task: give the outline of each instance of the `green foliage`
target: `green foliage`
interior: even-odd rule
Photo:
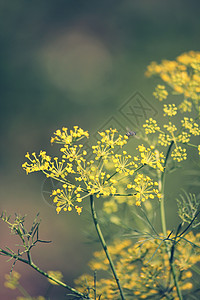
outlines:
[[[183,222],[191,224],[190,223],[192,222],[192,227],[194,228],[200,225],[200,221],[198,221],[197,217],[199,213],[200,204],[196,197],[196,195],[194,194],[184,192],[184,195],[180,194],[179,199],[175,199],[177,200],[178,210],[179,217],[181,218]]]

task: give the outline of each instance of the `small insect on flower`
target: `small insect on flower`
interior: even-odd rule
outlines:
[[[137,138],[139,137],[136,137],[136,132],[131,130],[128,128],[126,128],[127,130],[126,136],[129,138],[129,137],[133,137]]]

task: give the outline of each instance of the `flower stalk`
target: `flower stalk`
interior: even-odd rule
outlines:
[[[93,195],[90,195],[90,204],[91,208],[92,216],[97,233],[102,246],[108,260],[114,277],[118,287],[120,294],[122,300],[125,300],[125,297],[123,293],[122,287],[121,287],[119,279],[116,272],[114,264],[110,255],[108,251],[108,249],[104,238],[98,222],[97,215],[95,210],[94,201]]]
[[[160,176],[158,181],[160,193],[161,193],[160,206],[161,221],[164,238],[167,238],[166,216],[165,214],[164,195],[165,180],[166,174],[166,167],[169,156],[170,153],[174,143],[174,141],[172,141],[169,146],[166,156],[164,164],[164,169],[163,173],[159,172]],[[171,270],[172,275],[177,292],[178,298],[181,300],[183,300],[181,292],[179,287],[174,264],[172,259],[171,261],[171,256],[169,246],[167,242],[168,241],[165,241],[166,249],[167,253],[168,253]]]

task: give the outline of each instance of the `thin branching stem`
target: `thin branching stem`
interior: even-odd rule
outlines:
[[[165,237],[167,236],[166,221],[165,211],[164,200],[164,189],[165,181],[166,171],[166,167],[170,152],[174,143],[173,141],[172,141],[168,149],[165,160],[164,165],[164,170],[159,177],[159,189],[161,193],[160,207],[161,217],[162,230]]]
[[[16,286],[20,293],[27,299],[32,299],[32,298],[23,287],[19,284],[16,285]]]
[[[29,259],[27,260],[17,255],[18,254],[11,253],[7,251],[0,248],[0,254],[3,255],[10,257],[18,261],[20,261],[28,265],[41,274],[47,278],[55,282],[59,285],[69,290],[78,296],[82,299],[87,299],[92,300],[91,298],[87,296],[73,288],[57,279],[49,275],[49,274],[42,270],[36,265],[31,261]]]
[[[161,219],[162,229],[164,237],[165,238],[167,237],[166,218],[165,214],[164,197],[164,191],[166,172],[166,167],[169,156],[174,143],[174,141],[172,141],[169,146],[166,156],[164,164],[164,169],[163,173],[159,177],[159,189],[161,193],[160,207]],[[171,260],[171,255],[169,246],[167,242],[165,242],[166,248],[167,253],[168,253],[171,270],[171,272],[177,292],[177,294],[180,300],[183,300],[181,292],[179,286],[176,274],[174,263],[172,259]]]
[[[121,287],[119,279],[116,272],[114,264],[110,255],[108,251],[106,243],[99,225],[96,212],[95,210],[94,201],[93,195],[90,195],[90,204],[91,208],[92,216],[97,233],[102,246],[108,260],[114,277],[118,287],[120,294],[122,300],[125,300],[125,297],[123,293],[122,287]]]

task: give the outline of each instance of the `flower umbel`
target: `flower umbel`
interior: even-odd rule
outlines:
[[[103,159],[107,159],[109,156],[113,154],[113,150],[115,146],[123,147],[127,142],[128,137],[126,135],[124,136],[118,134],[116,137],[117,132],[118,133],[116,129],[114,129],[110,128],[104,132],[99,132],[100,137],[101,135],[101,140],[97,142],[97,145],[93,146],[92,145],[93,152],[96,156],[95,159],[97,160],[101,158]]]
[[[176,108],[175,104],[170,104],[168,105],[164,104],[164,109],[163,107],[164,115],[165,116],[167,115],[171,117],[176,115],[177,113],[177,106]]]
[[[191,112],[192,108],[192,103],[189,101],[185,99],[182,103],[181,101],[181,103],[178,107],[179,109],[182,113],[187,112]]]
[[[159,153],[157,149],[156,151],[154,146],[150,146],[149,148],[145,148],[144,145],[139,145],[138,148],[139,151],[141,156],[141,163],[144,165],[148,165],[153,168],[157,168],[161,171],[165,170],[164,169],[163,167],[164,161],[164,157],[163,153]]]
[[[143,125],[144,129],[145,127],[145,132],[146,134],[155,133],[155,132],[160,130],[160,128],[157,124],[156,120],[155,120],[151,118],[147,120],[146,119],[146,124]]]
[[[79,205],[74,205],[74,202],[77,201],[78,203],[82,202],[82,198],[80,196],[79,191],[81,191],[81,188],[76,186],[72,185],[63,184],[63,189],[59,189],[55,190],[52,191],[52,196],[54,197],[53,201],[56,205],[57,206],[56,210],[58,215],[62,209],[65,211],[72,211],[72,207],[76,206],[74,207],[79,215],[82,211],[82,207],[77,206]]]
[[[123,173],[124,174],[127,176],[127,175],[131,175],[135,172],[134,171],[133,167],[137,168],[139,166],[133,161],[131,161],[131,155],[128,155],[126,151],[123,151],[123,155],[119,154],[116,154],[112,156],[112,160],[116,169],[116,173],[117,172],[121,174]]]
[[[87,138],[89,137],[89,133],[86,131],[85,131],[77,126],[73,126],[74,130],[70,130],[68,134],[68,128],[63,127],[62,130],[58,130],[54,133],[54,137],[51,138],[51,143],[57,143],[61,144],[68,145],[72,144],[80,140],[85,137]]]
[[[58,214],[62,211],[60,210],[71,212],[74,208],[79,215],[82,211],[82,209],[79,205],[87,196],[94,195],[98,198],[101,196],[107,197],[117,193],[117,182],[114,177],[118,174],[123,174],[125,177],[133,175],[135,169],[138,168],[138,157],[131,157],[126,151],[122,151],[122,154],[114,154],[114,148],[120,149],[127,144],[128,137],[118,134],[116,129],[110,129],[103,132],[99,132],[101,139],[92,147],[94,156],[94,159],[88,160],[86,152],[83,145],[79,143],[80,139],[90,136],[87,132],[76,126],[74,126],[74,130],[68,132],[67,128],[64,128],[55,132],[55,136],[52,141],[62,145],[60,149],[61,155],[61,160],[57,157],[52,158],[43,151],[37,156],[36,153],[32,153],[32,157],[28,152],[26,156],[30,163],[25,162],[22,166],[28,174],[32,172],[42,171],[48,179],[49,177],[61,182],[62,187],[52,191],[53,202],[56,204],[56,210]],[[107,169],[108,164],[112,165],[112,170]]]
[[[155,92],[153,92],[153,96],[159,100],[160,101],[165,100],[167,98],[168,94],[168,92],[166,90],[165,86],[161,85],[157,85],[156,90],[155,88]]]
[[[145,176],[142,174],[138,174],[134,180],[134,184],[128,184],[127,187],[128,189],[132,189],[134,192],[134,200],[136,205],[140,207],[141,203],[148,199],[154,199],[156,195],[159,199],[161,196],[158,190],[158,184],[157,182],[153,182],[151,178],[149,176]],[[128,202],[132,202],[131,198]]]
[[[194,122],[193,118],[184,117],[184,119],[180,122],[182,123],[182,127],[183,127],[189,131],[189,133],[195,136],[196,136],[200,135],[200,130],[199,125],[195,122]]]
[[[188,102],[192,103],[197,109],[200,98],[200,52],[190,51],[191,52],[184,53],[177,57],[175,61],[163,60],[160,65],[153,61],[148,67],[146,74],[147,76],[158,75],[160,76],[162,80],[170,86],[176,94],[184,94],[184,101],[180,105],[179,109],[183,112],[187,111],[191,111],[191,106]],[[154,96],[160,100],[166,99],[166,95],[161,92],[165,90],[163,86],[161,86],[154,91]]]
[[[19,280],[21,276],[18,272],[14,271],[13,270],[11,274],[6,274],[5,277],[6,281],[4,283],[5,287],[6,287],[13,290],[17,288],[18,285],[19,287]]]

